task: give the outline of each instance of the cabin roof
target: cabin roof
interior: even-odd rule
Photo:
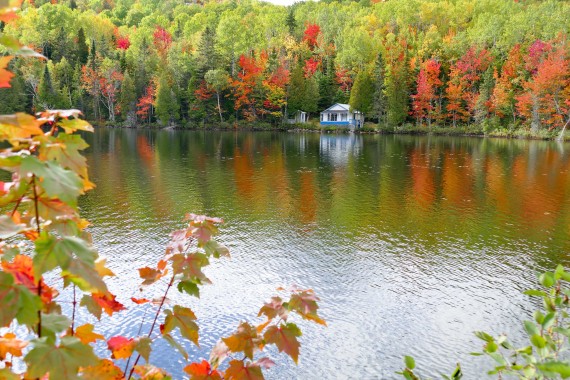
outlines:
[[[336,103],[331,106],[320,113],[332,112],[345,111],[349,112],[350,110],[350,105],[348,104]]]

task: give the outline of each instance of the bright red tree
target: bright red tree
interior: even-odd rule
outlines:
[[[152,113],[152,108],[154,103],[154,99],[156,90],[154,84],[151,83],[145,90],[145,95],[140,98],[137,104],[137,109],[136,114],[141,120],[145,120],[149,121]]]
[[[256,92],[261,84],[262,75],[266,66],[268,57],[266,53],[262,52],[256,61],[255,56],[249,57],[241,55],[238,63],[240,68],[238,75],[236,80],[232,81],[231,86],[235,101],[235,109],[240,110],[246,119],[250,121],[256,120],[258,116]]]
[[[431,125],[432,116],[436,107],[435,106],[436,91],[442,84],[440,77],[441,64],[434,59],[430,59],[423,63],[417,78],[417,91],[415,95],[412,95],[412,113],[421,125],[425,119]]]
[[[486,49],[478,50],[472,47],[457,61],[451,66],[450,77],[446,91],[448,117],[452,119],[453,127],[460,121],[466,122],[474,116],[477,100],[479,96],[478,87],[482,75],[488,68],[492,60],[491,54]]]
[[[536,43],[532,45],[525,59],[527,69],[531,69],[532,76],[522,84],[523,93],[517,97],[517,110],[523,116],[531,120],[531,127],[536,130],[543,124],[550,128],[561,127],[566,123],[570,109],[570,60],[568,56],[568,47],[566,41],[561,41],[556,47],[543,43]]]
[[[172,42],[172,37],[170,33],[163,28],[157,25],[153,34],[153,43],[159,54],[163,57],[165,57],[168,50]]]
[[[303,41],[306,41],[310,49],[313,50],[318,44],[318,37],[320,34],[321,30],[319,25],[315,24],[307,24],[306,28],[304,32]]]

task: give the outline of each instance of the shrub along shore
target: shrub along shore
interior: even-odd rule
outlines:
[[[225,122],[221,123],[191,123],[183,126],[175,125],[166,127],[156,123],[133,127],[120,123],[98,122],[91,122],[97,127],[115,128],[185,130],[224,131],[234,130],[245,131],[267,131],[327,133],[346,134],[352,133],[361,134],[385,134],[418,135],[462,136],[508,138],[544,140],[555,140],[559,138],[560,130],[539,130],[536,134],[528,127],[521,126],[504,128],[489,128],[487,123],[480,124],[460,125],[456,127],[435,125],[429,126],[423,126],[411,124],[406,124],[395,127],[368,122],[361,128],[352,130],[342,126],[322,126],[317,123],[272,124],[270,123],[241,121],[232,123]],[[564,141],[570,141],[570,131],[566,131],[563,138]]]

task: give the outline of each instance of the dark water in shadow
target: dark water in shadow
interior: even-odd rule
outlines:
[[[297,285],[314,288],[321,297],[322,316],[328,321],[328,329],[302,322],[303,336],[299,366],[273,351],[271,355],[279,364],[267,374],[274,379],[390,379],[401,366],[403,355],[415,355],[417,363],[434,377],[441,371],[450,372],[457,361],[462,362],[466,379],[480,379],[492,363],[468,355],[482,346],[471,333],[476,330],[510,334],[520,341],[523,336],[521,321],[529,317],[535,306],[520,292],[534,285],[535,273],[560,262],[570,266],[570,145],[550,142],[466,138],[395,136],[345,136],[310,134],[108,130],[100,129],[86,139],[92,146],[87,154],[92,178],[98,187],[82,199],[81,205],[101,254],[106,256],[117,276],[110,287],[129,308],[110,324],[107,319],[96,327],[108,335],[137,333],[144,306],[133,305],[127,298],[138,295],[138,268],[159,260],[169,231],[181,227],[185,212],[203,213],[225,218],[220,240],[230,247],[233,259],[215,263],[205,271],[215,284],[204,288],[199,301],[172,293],[172,298],[193,308],[201,321],[201,350],[189,346],[194,358],[205,357],[215,342],[235,329],[239,320],[253,319],[260,306],[281,286]],[[170,370],[179,379],[183,359],[161,342],[155,343],[152,361]]]

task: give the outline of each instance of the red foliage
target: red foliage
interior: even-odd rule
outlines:
[[[232,90],[235,98],[235,110],[241,110],[246,119],[251,121],[257,119],[256,98],[254,92],[261,82],[261,78],[267,64],[267,53],[261,53],[259,59],[256,60],[255,57],[247,57],[244,55],[240,56],[239,63],[241,70],[238,75],[238,78],[231,83]]]
[[[154,102],[155,91],[155,87],[152,83],[146,88],[145,95],[140,98],[137,104],[137,110],[136,114],[140,119],[144,120],[150,117],[150,113],[152,109]]]
[[[304,71],[306,79],[314,75],[320,65],[320,61],[319,60],[314,58],[315,57],[311,57],[311,58],[305,61]]]
[[[509,108],[514,118],[514,104],[515,92],[519,90],[522,79],[518,79],[524,75],[524,62],[521,47],[518,43],[510,51],[507,58],[502,67],[500,74],[496,71],[494,72],[495,84],[491,99],[491,105],[490,109],[499,116],[505,116],[503,111]]]
[[[446,96],[448,100],[448,116],[452,118],[454,126],[457,121],[467,121],[469,117],[474,115],[476,103],[479,95],[477,91],[479,82],[483,73],[487,70],[492,60],[490,53],[486,49],[478,50],[472,47],[456,62],[451,66],[450,77],[446,92]]]
[[[525,61],[529,69],[529,62],[536,66],[532,67],[532,76],[523,83],[523,93],[517,97],[517,109],[520,114],[530,119],[535,123],[543,123],[552,128],[563,125],[570,110],[570,60],[567,55],[567,43],[562,43],[557,48],[549,44],[540,44],[540,49],[530,49]],[[541,51],[541,61],[536,61],[537,51]]]
[[[121,37],[117,38],[116,43],[117,50],[118,49],[123,50],[127,50],[130,46],[131,45],[130,41],[128,37],[124,36],[125,37]]]
[[[319,25],[315,24],[307,24],[306,28],[304,32],[303,41],[306,41],[311,49],[312,50],[313,49],[317,46],[318,42],[318,37],[320,34],[321,30]]]
[[[153,42],[155,47],[159,53],[159,54],[164,56],[168,50],[172,42],[172,37],[168,31],[161,27],[157,25],[153,34]]]
[[[12,274],[15,283],[22,285],[29,289],[32,293],[36,294],[38,287],[38,281],[35,280],[33,270],[33,261],[29,256],[21,255],[16,255],[12,262],[3,261],[1,265],[3,271]],[[46,285],[42,278],[39,282],[41,283],[41,298],[44,303],[50,303],[57,294],[57,291]]]
[[[335,80],[340,87],[343,92],[347,92],[347,93],[351,90],[353,82],[352,78],[350,75],[348,70],[343,68],[340,68],[336,71],[335,76]]]
[[[550,43],[546,43],[540,40],[536,40],[528,49],[528,54],[524,58],[525,64],[525,68],[533,74],[535,73],[540,63],[548,52],[552,51],[552,46]]]
[[[199,87],[194,92],[196,99],[200,101],[204,101],[208,100],[213,97],[213,93],[209,88],[209,87],[205,81],[202,81]]]
[[[441,86],[443,82],[439,79],[441,64],[434,59],[430,59],[423,64],[418,75],[417,82],[417,93],[412,96],[412,113],[421,124],[424,119],[431,121],[431,116],[435,108],[434,102],[437,88]]]

